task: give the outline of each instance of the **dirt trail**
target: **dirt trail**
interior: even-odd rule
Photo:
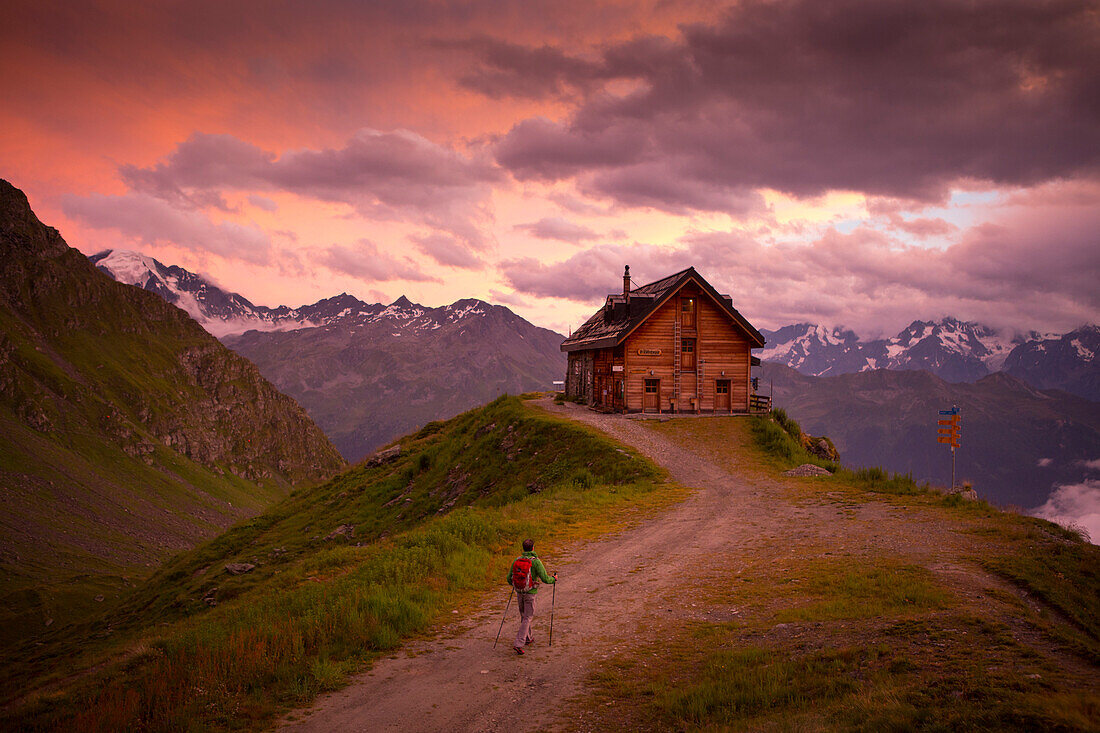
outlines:
[[[695,602],[687,576],[717,558],[739,557],[744,569],[781,547],[827,547],[829,553],[895,553],[931,569],[962,593],[982,591],[977,585],[995,582],[957,559],[965,550],[964,539],[915,512],[876,502],[842,507],[827,502],[800,506],[787,499],[789,482],[730,471],[701,456],[689,454],[634,420],[599,414],[568,404],[557,408],[544,399],[541,406],[595,426],[668,469],[674,481],[699,490],[688,500],[624,533],[576,546],[566,556],[544,556],[548,569],[560,571],[552,647],[546,647],[552,588],[541,589],[532,632],[537,642],[520,658],[510,647],[518,623],[514,600],[496,650],[492,647],[507,597],[504,584],[467,618],[443,629],[436,639],[412,643],[341,690],[321,698],[313,708],[283,722],[287,731],[512,731],[517,709],[522,709],[526,729],[584,727],[569,699],[580,692],[592,663],[631,645],[638,634],[668,619],[715,618],[704,604]],[[609,586],[608,577],[623,579]]]

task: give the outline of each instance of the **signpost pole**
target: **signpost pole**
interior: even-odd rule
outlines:
[[[955,489],[956,467],[956,450],[959,444],[959,415],[960,411],[957,405],[953,405],[952,409],[939,411],[941,418],[938,422],[939,428],[937,442],[950,445],[952,459],[951,466],[951,489]]]

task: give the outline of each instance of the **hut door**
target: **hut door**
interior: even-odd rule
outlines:
[[[644,383],[643,410],[645,411],[652,410],[657,411],[659,408],[659,380],[655,379],[646,379]]]
[[[730,390],[730,380],[716,380],[716,390],[715,411],[731,411]]]

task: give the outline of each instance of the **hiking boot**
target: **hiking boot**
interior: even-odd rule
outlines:
[[[523,648],[521,647],[514,647],[515,652],[519,655],[523,655],[525,653]]]

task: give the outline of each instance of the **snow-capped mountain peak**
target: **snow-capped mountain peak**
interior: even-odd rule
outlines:
[[[854,332],[839,327],[829,328],[819,325],[803,323],[784,327],[776,331],[762,331],[768,345],[758,356],[763,360],[783,363],[805,373],[811,373],[818,376],[847,371],[859,371],[861,360],[858,354],[858,338]]]
[[[981,324],[946,317],[938,322],[930,321],[915,321],[893,338],[885,341],[886,359],[873,361],[873,368],[923,368],[909,366],[914,360],[934,365],[935,361],[951,360],[960,361],[955,367],[963,372],[972,372],[970,376],[963,377],[961,381],[969,381],[970,377],[979,378],[986,373],[999,371],[1011,350],[1020,342],[1009,333],[1000,332]],[[978,367],[979,363],[985,368],[985,373]]]
[[[1096,364],[1096,353],[1100,348],[1100,328],[1091,324],[1065,335],[1041,335],[1035,331],[1019,334],[1006,330],[998,331],[982,324],[945,317],[938,321],[914,321],[892,338],[863,341],[849,331],[805,323],[783,327],[776,331],[762,331],[769,343],[759,357],[766,361],[782,363],[806,374],[823,376],[877,369],[908,370],[927,370],[950,382],[971,382],[998,371],[1006,371],[1039,387],[1057,386],[1094,399],[1100,392],[1100,378]]]
[[[99,268],[108,270],[110,275],[117,281],[136,286],[143,287],[150,278],[167,283],[160,274],[166,268],[155,259],[130,250],[106,250],[88,258]]]
[[[137,252],[122,250],[107,250],[88,258],[102,271],[116,280],[152,291],[186,311],[209,332],[219,338],[239,335],[249,331],[286,331],[320,327],[348,326],[359,327],[377,326],[393,337],[412,336],[432,332],[464,320],[486,316],[495,308],[491,304],[475,299],[463,299],[449,305],[435,308],[419,305],[403,295],[388,305],[367,303],[346,292],[295,308],[284,306],[273,308],[255,305],[239,294],[224,291],[203,277],[176,266],[166,266],[155,259]]]

